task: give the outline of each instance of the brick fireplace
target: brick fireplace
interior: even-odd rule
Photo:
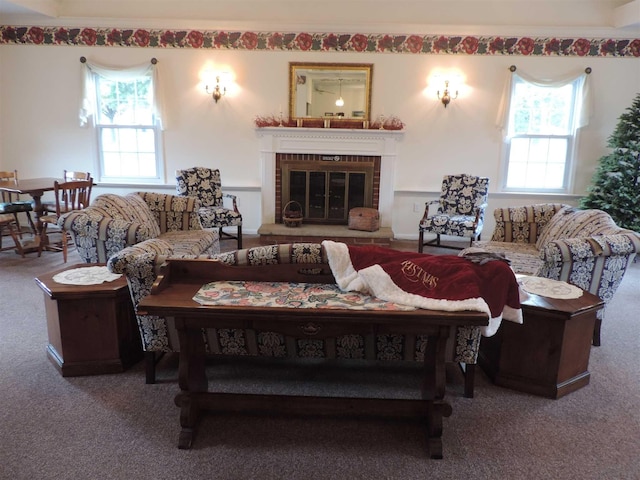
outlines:
[[[262,173],[261,202],[261,219],[263,224],[274,224],[282,222],[282,162],[301,161],[318,162],[317,166],[328,165],[340,162],[355,164],[354,169],[359,170],[364,164],[371,165],[372,169],[370,206],[380,211],[381,227],[391,228],[393,221],[393,191],[397,142],[403,135],[402,131],[376,130],[359,130],[328,128],[287,128],[270,127],[256,129],[260,139],[260,150]]]
[[[368,207],[378,209],[379,205],[380,167],[380,157],[360,155],[334,155],[287,153],[276,153],[275,200],[276,223],[281,223],[285,206],[294,201],[297,208],[301,208],[304,213],[303,223],[336,225],[347,224],[349,209],[357,207]]]

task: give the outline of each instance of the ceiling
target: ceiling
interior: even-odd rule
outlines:
[[[435,34],[434,25],[455,34],[455,28],[465,28],[470,33],[483,33],[481,28],[499,28],[515,30],[524,28],[553,29],[574,33],[568,30],[586,30],[596,36],[599,31],[618,30],[621,35],[634,35],[640,31],[640,0],[41,0],[40,0],[0,0],[0,25],[28,25],[116,27],[135,26],[149,28],[238,28],[320,31],[324,30],[352,32],[355,28],[363,33],[379,31],[391,33],[395,30],[418,32],[429,28]]]

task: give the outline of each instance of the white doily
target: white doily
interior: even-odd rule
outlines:
[[[121,274],[110,273],[106,266],[94,266],[92,267],[82,267],[69,270],[59,273],[53,276],[53,280],[57,283],[75,285],[95,285],[116,280],[122,276]]]
[[[529,276],[518,276],[518,280],[522,288],[525,292],[551,298],[564,299],[573,299],[578,298],[583,295],[583,290],[571,284],[564,282],[541,277]]]

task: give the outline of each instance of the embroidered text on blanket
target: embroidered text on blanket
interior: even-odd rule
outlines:
[[[402,272],[409,281],[414,282],[421,282],[425,288],[432,289],[438,285],[439,278],[429,273],[413,262],[409,260],[406,260],[401,263],[402,267]]]

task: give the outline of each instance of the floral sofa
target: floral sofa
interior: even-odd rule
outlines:
[[[199,200],[191,197],[145,192],[137,192],[123,196],[112,194],[104,194],[96,197],[88,208],[62,215],[58,222],[59,226],[72,234],[79,254],[86,263],[106,263],[110,257],[127,247],[144,241],[160,243],[158,249],[163,250],[168,243],[174,255],[185,256],[211,255],[219,252],[219,236],[216,231],[203,229],[198,216]]]
[[[209,353],[227,355],[252,355],[276,357],[311,357],[389,361],[423,361],[427,338],[397,334],[380,335],[364,338],[358,335],[350,335],[328,340],[297,341],[277,334],[270,335],[245,329],[220,329],[207,329],[204,335]],[[167,244],[162,250],[159,243],[142,242],[119,252],[109,259],[108,267],[113,272],[126,274],[135,306],[149,293],[161,266],[173,253]],[[321,243],[296,243],[255,247],[221,254],[215,257],[228,265],[265,265],[283,263],[308,263],[329,264]],[[179,346],[173,319],[138,314],[137,317],[145,355],[147,383],[154,383],[156,356],[164,352],[178,352]],[[465,396],[472,397],[475,371],[481,334],[479,327],[458,327],[448,347],[447,355],[448,361],[462,364],[465,377]]]
[[[605,303],[611,300],[622,279],[627,267],[640,249],[640,234],[620,228],[607,213],[594,209],[582,210],[563,204],[535,204],[526,206],[495,209],[494,214],[496,224],[491,241],[476,241],[473,245],[492,252],[502,253],[511,261],[511,265],[516,273],[539,276],[568,282],[600,297]],[[593,345],[600,345],[600,332],[603,313],[601,309],[594,332]]]

